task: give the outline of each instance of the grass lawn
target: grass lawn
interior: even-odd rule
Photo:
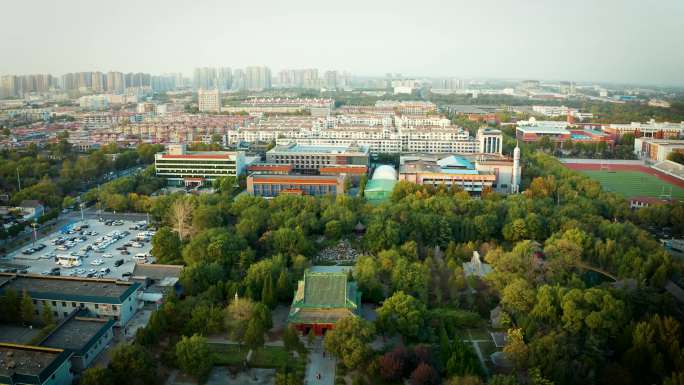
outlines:
[[[305,358],[301,357],[297,359],[293,357],[282,347],[266,346],[257,350],[253,355],[251,363],[251,367],[268,368],[274,368],[279,369],[286,364],[293,368],[303,367],[305,364]],[[244,346],[241,350],[238,345],[218,344],[209,344],[214,352],[214,365],[240,365],[244,361],[249,349]]]
[[[672,196],[675,198],[684,198],[684,189],[670,184],[651,175],[636,171],[615,171],[581,170],[580,172],[600,182],[604,190],[617,193],[627,198],[631,197],[640,196],[659,197],[662,193],[664,185],[667,194],[672,187]]]

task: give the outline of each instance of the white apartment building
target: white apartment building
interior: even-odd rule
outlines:
[[[564,106],[548,106],[536,105],[532,107],[534,112],[545,116],[554,117],[565,116],[570,115],[581,120],[593,118],[593,114],[589,113],[585,113],[581,112],[577,109]]]
[[[684,122],[679,123],[661,122],[656,122],[653,118],[648,122],[632,122],[629,124],[611,124],[603,130],[615,135],[633,134],[637,137],[660,138],[678,139],[684,137]]]
[[[207,90],[200,89],[198,92],[198,103],[200,112],[221,112],[221,101],[219,89]]]

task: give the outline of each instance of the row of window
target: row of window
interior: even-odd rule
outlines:
[[[68,302],[64,301],[55,301],[39,300],[33,299],[33,304],[38,306],[39,302],[43,304],[48,304],[51,302],[52,307],[57,307],[59,302],[59,305],[60,303],[62,307],[69,307]],[[118,305],[111,305],[113,311],[118,311]],[[77,302],[70,302],[72,308],[76,308],[77,307]],[[85,303],[81,302],[79,304],[78,302],[78,307],[82,308],[85,307]],[[95,303],[93,308],[97,309],[99,308],[99,304]],[[57,312],[55,312],[55,315],[57,315]]]

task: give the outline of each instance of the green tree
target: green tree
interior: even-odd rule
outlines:
[[[412,296],[399,291],[384,301],[383,305],[377,309],[377,317],[376,324],[379,330],[386,334],[393,335],[397,333],[408,339],[415,339],[423,327],[425,316],[425,308],[424,304]]]
[[[324,346],[327,351],[338,357],[343,365],[350,369],[357,369],[368,363],[369,358],[371,357],[372,351],[370,347],[370,343],[374,336],[374,328],[370,323],[358,317],[350,316],[344,318],[338,322],[333,330],[327,332],[324,339]]]
[[[112,382],[109,370],[107,368],[97,367],[88,368],[83,372],[79,381],[79,385],[112,385]]]
[[[264,338],[264,327],[259,319],[253,317],[248,323],[243,340],[244,344],[250,348],[254,350],[263,347],[265,341]]]
[[[27,323],[31,323],[33,322],[35,310],[32,298],[31,298],[25,289],[22,294],[21,307],[21,317],[23,322]]]
[[[157,382],[157,375],[156,370],[157,366],[156,362],[145,349],[138,345],[119,344],[110,351],[111,360],[108,366],[112,383],[117,384],[123,384],[142,385],[153,384]]]
[[[302,354],[305,350],[305,346],[301,341],[299,337],[299,333],[297,331],[294,327],[290,325],[285,328],[282,339],[283,339],[284,346],[287,351],[296,351]]]
[[[152,245],[151,254],[156,258],[158,262],[163,264],[178,263],[181,259],[181,244],[180,239],[177,234],[167,227],[160,227],[151,240]]]
[[[41,314],[43,326],[44,325],[46,326],[50,325],[54,325],[55,321],[53,312],[52,308],[47,301],[43,301],[42,316]]]
[[[202,383],[207,379],[213,365],[212,358],[212,354],[206,339],[199,335],[195,334],[190,337],[182,336],[181,340],[175,345],[175,352],[176,362],[182,371],[190,375]]]
[[[276,304],[276,299],[274,291],[273,283],[273,279],[271,273],[270,273],[265,276],[264,282],[262,286],[261,299],[262,303],[271,308]]]

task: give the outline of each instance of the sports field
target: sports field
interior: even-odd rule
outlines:
[[[658,197],[663,193],[668,194],[672,188],[672,198],[684,198],[684,189],[664,181],[655,176],[638,171],[618,171],[596,170],[577,170],[582,173],[600,182],[605,191],[609,191],[617,193],[627,198],[639,196]]]

